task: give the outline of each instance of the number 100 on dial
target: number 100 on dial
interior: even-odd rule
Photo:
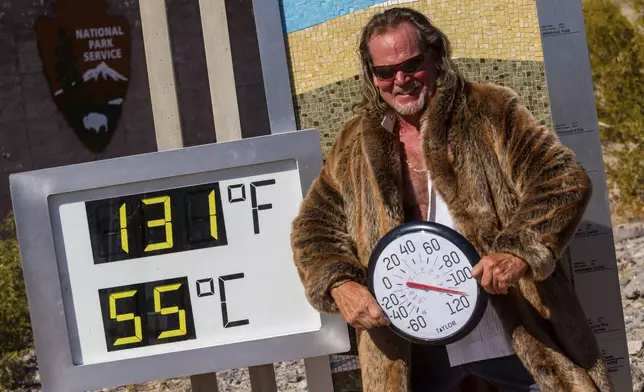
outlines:
[[[472,269],[479,259],[477,252],[467,240],[451,228],[431,222],[414,222],[404,224],[394,229],[381,239],[372,253],[368,269],[368,284],[371,292],[391,322],[390,327],[401,336],[410,341],[418,343],[441,345],[452,343],[464,337],[476,327],[482,317],[487,301],[487,296],[472,276]]]

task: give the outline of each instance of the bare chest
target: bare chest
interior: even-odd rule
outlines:
[[[403,174],[405,214],[408,219],[417,219],[424,220],[427,216],[429,201],[429,197],[427,183],[427,172],[425,168],[421,147],[421,136],[420,132],[415,131],[404,133],[400,135],[400,140],[402,147]]]

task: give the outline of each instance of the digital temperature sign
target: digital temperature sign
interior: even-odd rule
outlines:
[[[221,197],[218,183],[162,191],[149,194],[139,194],[88,202],[86,206],[88,216],[94,263],[102,263],[190,250],[200,248],[227,245],[224,216],[221,210]]]
[[[349,345],[347,326],[340,316],[321,315],[308,304],[294,264],[290,241],[291,225],[304,194],[322,165],[318,133],[308,130],[21,173],[10,177],[12,195],[42,381],[44,390],[78,391],[203,373],[348,351]]]

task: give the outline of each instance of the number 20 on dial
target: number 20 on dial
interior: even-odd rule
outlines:
[[[373,251],[368,268],[368,283],[369,289],[391,322],[390,328],[405,339],[417,343],[440,345],[452,343],[464,337],[476,327],[482,317],[487,301],[487,295],[472,276],[472,269],[479,259],[479,255],[470,243],[456,231],[440,224],[429,222],[410,222],[395,228],[381,239]]]

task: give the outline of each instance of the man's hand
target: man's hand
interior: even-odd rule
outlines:
[[[473,277],[477,279],[485,290],[491,294],[507,294],[507,289],[517,283],[524,275],[528,268],[528,264],[522,259],[514,255],[505,253],[497,253],[482,258],[472,271]]]
[[[356,282],[349,281],[332,289],[331,294],[337,305],[343,318],[355,329],[370,329],[386,325],[390,323],[384,314],[376,301],[366,287]]]

